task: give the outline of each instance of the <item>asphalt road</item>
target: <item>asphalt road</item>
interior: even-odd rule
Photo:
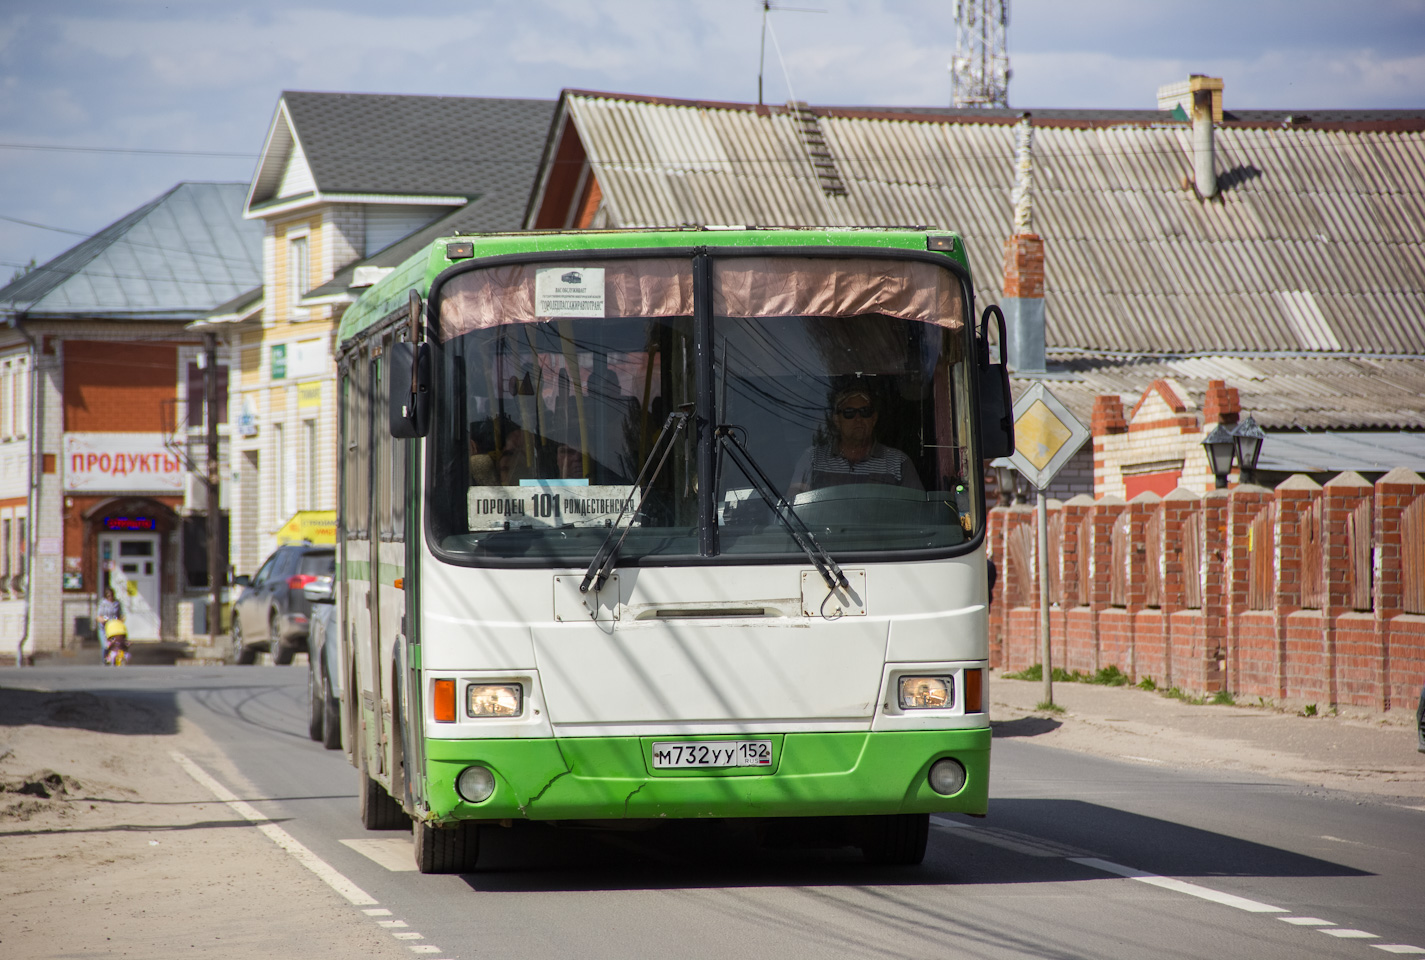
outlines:
[[[1255,777],[1119,762],[1038,746],[1025,736],[995,739],[991,811],[988,819],[935,818],[927,860],[918,868],[869,868],[854,850],[769,849],[747,833],[716,824],[677,825],[652,833],[578,831],[525,825],[487,830],[479,871],[465,876],[423,876],[413,871],[408,834],[367,833],[358,822],[355,770],[306,736],[306,668],[298,667],[52,668],[6,674],[8,684],[139,696],[200,724],[237,772],[207,771],[379,903],[377,907],[352,906],[352,923],[382,924],[416,955],[436,958],[839,957],[1263,958],[1425,956],[1425,809]]]

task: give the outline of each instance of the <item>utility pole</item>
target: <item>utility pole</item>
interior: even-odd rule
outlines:
[[[204,375],[206,422],[206,459],[207,565],[211,596],[209,605],[208,626],[210,647],[217,645],[221,627],[221,602],[225,578],[220,549],[221,520],[219,502],[219,485],[220,479],[218,423],[219,405],[219,393],[216,334],[210,331],[204,333]]]

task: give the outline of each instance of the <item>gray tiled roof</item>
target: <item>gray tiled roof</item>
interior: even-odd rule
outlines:
[[[1308,352],[1425,355],[1425,111],[1342,112],[1340,122],[1284,126],[1277,112],[1216,130],[1221,199],[1204,202],[1182,184],[1191,173],[1190,128],[1145,110],[1152,120],[1061,117],[1035,129],[1034,228],[1046,241],[1046,311],[1048,347],[1152,353]],[[613,225],[732,224],[765,225],[922,225],[957,230],[965,236],[981,302],[1001,299],[1003,243],[1010,232],[1014,110],[993,118],[819,108],[819,128],[846,189],[844,197],[824,194],[788,110],[737,104],[708,104],[569,92],[564,101],[588,152]]]
[[[517,196],[521,215],[539,162],[555,103],[539,100],[307,92],[289,91],[282,94],[318,189],[325,193],[369,193],[407,195]],[[510,223],[499,228],[518,227],[519,215]]]
[[[0,290],[0,310],[36,316],[194,320],[215,306],[262,283],[262,223],[242,219],[246,183],[182,183]]]

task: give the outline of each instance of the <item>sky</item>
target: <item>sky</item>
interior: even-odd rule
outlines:
[[[761,0],[387,0],[0,0],[0,285],[33,258],[41,264],[184,180],[249,182],[281,90],[550,98],[567,88],[697,99],[756,102],[762,14]],[[1154,108],[1156,87],[1199,72],[1224,78],[1224,105],[1230,109],[1425,108],[1425,0],[1202,0],[1174,3],[1139,0],[1009,0],[1010,99],[1015,108]],[[947,65],[956,47],[952,0],[783,0],[771,15],[764,80],[768,103],[795,98],[821,105],[947,106],[951,95]]]

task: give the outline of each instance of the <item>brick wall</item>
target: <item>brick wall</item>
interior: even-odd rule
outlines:
[[[1241,698],[1366,707],[1381,710],[1413,710],[1425,677],[1425,616],[1403,612],[1406,543],[1401,534],[1401,514],[1425,495],[1425,479],[1400,468],[1373,484],[1350,472],[1319,486],[1307,477],[1292,477],[1273,490],[1246,485],[1199,495],[1180,488],[1164,498],[1144,493],[1128,504],[1113,496],[1051,504],[1060,541],[1049,550],[1060,557],[1061,598],[1049,612],[1054,665],[1086,672],[1113,665],[1136,680],[1149,675],[1161,686],[1174,685],[1199,696],[1226,690]],[[1010,546],[1016,537],[1033,542],[1034,510],[1019,506],[991,510],[990,528],[1000,574],[992,621],[991,663],[1014,671],[1040,662],[1038,594],[1031,553]],[[1319,608],[1302,606],[1307,562],[1319,563],[1325,591]],[[1321,515],[1320,555],[1303,549],[1303,527],[1314,509]],[[1270,575],[1269,597],[1252,604],[1249,589],[1254,567]],[[1126,515],[1128,546],[1115,561],[1112,531]],[[1111,584],[1114,563],[1127,565],[1125,589],[1115,604]],[[1154,604],[1147,571],[1160,564],[1161,586]],[[1160,537],[1149,536],[1151,524],[1159,523]]]
[[[66,432],[164,432],[165,402],[172,404],[178,393],[178,347],[170,343],[129,343],[106,341],[67,340],[63,347],[63,424]]]

